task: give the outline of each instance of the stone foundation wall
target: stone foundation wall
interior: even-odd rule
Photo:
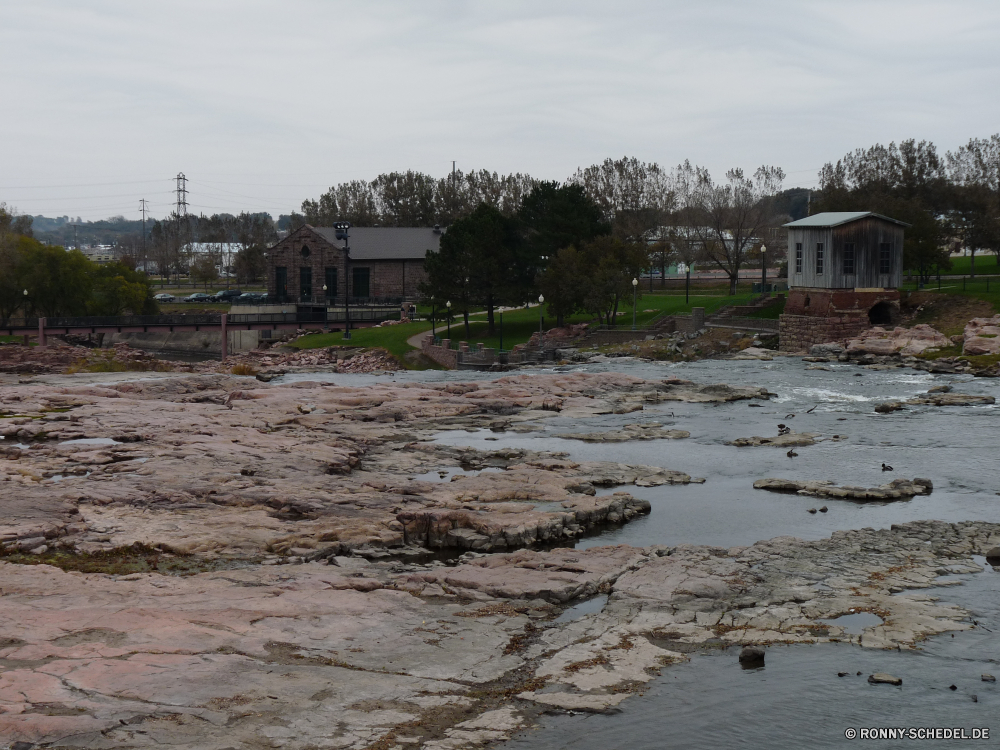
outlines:
[[[854,337],[871,327],[866,313],[846,313],[844,314],[824,317],[818,316],[782,314],[779,318],[779,350],[791,352],[807,350],[814,344],[833,342],[845,344],[846,340]]]

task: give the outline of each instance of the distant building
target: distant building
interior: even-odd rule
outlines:
[[[352,227],[349,231],[349,258],[345,252],[343,240],[337,240],[334,228],[305,225],[290,234],[267,251],[267,287],[269,296],[280,301],[340,304],[349,293],[351,301],[415,301],[419,295],[419,285],[425,280],[424,261],[427,253],[438,251],[443,230],[436,228],[382,228]]]
[[[892,324],[899,313],[899,286],[902,280],[904,231],[906,223],[871,212],[826,212],[785,224],[788,231],[788,279],[790,290],[784,313],[779,320],[781,349],[789,351],[805,349],[813,344],[831,342],[844,342],[872,325]]]
[[[96,246],[79,248],[79,251],[84,254],[87,258],[93,262],[100,264],[110,263],[118,259],[114,246],[108,245],[98,245]]]

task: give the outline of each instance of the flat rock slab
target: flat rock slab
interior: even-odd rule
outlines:
[[[872,684],[888,684],[896,686],[902,685],[902,679],[886,673],[873,673],[868,678],[868,682]]]
[[[700,384],[678,379],[646,380],[616,373],[566,373],[508,376],[487,382],[395,383],[388,378],[358,387],[315,381],[274,384],[228,374],[125,373],[38,376],[56,380],[0,388],[0,496],[6,500],[0,520],[0,545],[33,550],[43,547],[93,553],[139,544],[187,555],[259,557],[310,549],[313,556],[371,547],[400,547],[409,543],[403,521],[421,516],[462,519],[436,537],[438,545],[485,550],[483,539],[503,536],[504,548],[573,538],[587,527],[579,517],[584,509],[588,524],[624,522],[643,510],[640,504],[618,510],[587,499],[599,487],[633,484],[643,486],[698,481],[681,472],[609,462],[575,463],[555,454],[520,450],[491,452],[437,447],[428,442],[441,430],[536,429],[541,421],[557,415],[623,413],[665,400],[719,401],[767,397],[766,389]],[[643,438],[682,436],[646,423],[623,434]],[[439,469],[455,473],[455,481],[434,483],[421,478]]]
[[[409,746],[456,750],[505,739],[537,711],[556,706],[572,710],[609,711],[689,650],[710,644],[745,645],[855,641],[843,628],[822,621],[852,610],[878,612],[884,624],[865,630],[862,648],[912,648],[926,636],[975,627],[968,611],[919,592],[939,584],[939,576],[980,571],[973,557],[1000,544],[1000,524],[926,522],[836,533],[816,542],[785,537],[729,549],[697,545],[639,548],[625,546],[471,555],[456,567],[375,562],[338,556],[332,564],[274,565],[175,577],[156,574],[113,575],[66,573],[50,566],[1,564],[0,627],[5,635],[0,650],[0,734],[5,741],[81,747],[258,747],[264,739],[292,750]],[[609,593],[603,609],[563,623],[553,619],[563,605],[601,591]]]
[[[930,494],[933,488],[931,480],[918,478],[912,480],[898,479],[887,484],[872,488],[849,486],[837,486],[828,481],[812,481],[766,478],[754,482],[754,488],[775,492],[792,493],[815,497],[869,501],[879,501],[908,499],[914,496]]]
[[[990,405],[994,404],[996,400],[993,396],[987,396],[937,391],[933,389],[926,394],[902,401],[890,401],[881,403],[875,406],[875,411],[879,413],[888,413],[904,409],[908,405],[929,405],[942,407],[947,406],[967,406]]]
[[[582,433],[560,433],[555,435],[556,437],[587,442],[612,442],[643,441],[661,439],[681,439],[690,437],[689,431],[664,429],[659,423],[638,423],[624,426],[620,429],[600,432]]]
[[[811,433],[788,432],[774,437],[766,437],[756,436],[744,438],[737,438],[728,444],[738,447],[757,447],[764,446],[784,448],[810,446],[816,444],[819,434]]]

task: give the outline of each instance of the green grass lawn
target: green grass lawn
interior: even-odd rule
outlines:
[[[977,253],[975,257],[975,264],[976,274],[1000,274],[1000,262],[998,262],[998,256],[990,253]],[[951,268],[942,272],[946,274],[969,275],[972,270],[970,257],[955,257],[951,259]]]
[[[431,330],[430,322],[419,321],[391,326],[355,329],[351,333],[351,340],[345,341],[342,332],[306,335],[293,342],[291,346],[301,349],[310,349],[337,346],[378,347],[384,348],[402,361],[402,357],[414,349],[406,343],[408,338],[421,332]]]
[[[642,328],[659,315],[686,314],[694,307],[704,307],[708,315],[727,304],[747,304],[751,298],[749,288],[740,290],[740,295],[729,297],[725,286],[717,289],[698,289],[686,303],[683,291],[647,292],[636,301],[636,325]],[[302,337],[291,345],[303,349],[340,346],[382,347],[405,363],[403,356],[414,349],[406,341],[415,334],[431,330],[430,321],[418,321],[405,324],[376,328],[364,328],[353,331],[351,340],[345,341],[342,333],[313,334]],[[539,310],[537,306],[526,309],[507,310],[503,315],[502,336],[502,348],[509,350],[515,345],[527,342],[539,329]],[[451,324],[451,339],[456,342],[465,340],[472,346],[482,343],[489,348],[501,348],[500,313],[495,313],[495,333],[489,336],[485,314],[471,315],[468,334],[461,316],[453,316]],[[630,327],[632,323],[632,306],[630,298],[619,310],[618,326]],[[566,320],[567,324],[594,322],[590,314],[578,314]],[[448,337],[448,323],[438,320],[435,333],[442,339]],[[543,324],[546,330],[554,327],[555,318],[546,317]]]
[[[23,336],[16,336],[0,335],[0,344],[23,344]],[[37,346],[36,342],[30,340],[29,345],[32,346]]]
[[[1000,278],[982,278],[978,276],[974,279],[969,278],[963,279],[942,279],[940,289],[941,294],[950,294],[970,297],[983,300],[991,303],[996,311],[1000,312]],[[933,292],[938,292],[938,283],[935,277],[922,291]],[[903,285],[901,289],[911,291],[917,291],[917,285],[914,281]]]

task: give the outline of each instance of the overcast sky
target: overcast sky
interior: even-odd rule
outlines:
[[[138,217],[139,198],[148,198],[155,217],[171,210],[173,175],[186,173],[192,212],[267,210],[277,217],[336,183],[409,168],[443,176],[452,167],[523,173],[562,181],[579,167],[626,154],[669,167],[687,158],[719,175],[732,166],[780,165],[788,174],[785,187],[815,185],[818,167],[854,148],[913,137],[933,140],[941,152],[1000,131],[1000,4],[994,0],[836,0],[634,1],[260,0],[4,0],[0,5],[0,73],[2,77],[0,200],[29,214]]]

